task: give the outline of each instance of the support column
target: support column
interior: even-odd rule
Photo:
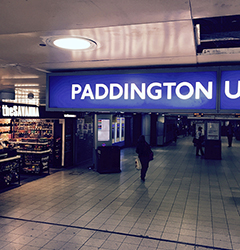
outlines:
[[[150,141],[151,127],[151,118],[150,114],[143,114],[142,117],[142,135],[146,136],[145,137],[145,139],[150,145]]]

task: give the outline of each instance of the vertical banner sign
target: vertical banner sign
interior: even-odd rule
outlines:
[[[221,76],[221,94],[220,109],[226,109],[233,110],[240,109],[240,71],[222,71]]]
[[[48,81],[47,110],[65,110],[69,109],[78,110],[133,110],[145,110],[176,109],[187,109],[191,110],[202,109],[216,109],[216,71],[210,71],[206,72],[190,72],[168,73],[125,74],[93,75],[80,75],[48,74]]]

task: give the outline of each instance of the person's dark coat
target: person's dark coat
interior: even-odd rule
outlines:
[[[142,166],[141,171],[141,180],[144,181],[145,181],[146,172],[147,172],[149,164],[149,155],[151,151],[150,145],[145,141],[145,138],[142,134],[139,138],[136,149],[136,153],[137,153],[140,160]]]

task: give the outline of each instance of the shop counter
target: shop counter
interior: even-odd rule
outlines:
[[[0,159],[0,186],[7,186],[11,184],[11,183],[18,182],[19,185],[20,183],[20,161],[21,157],[20,155],[16,155],[16,156],[9,157]]]
[[[21,161],[21,170],[28,173],[33,173],[40,174],[44,171],[48,171],[49,174],[49,158],[51,150],[49,149],[47,150],[43,150],[39,151],[35,150],[17,150],[17,153],[21,155],[22,156]]]

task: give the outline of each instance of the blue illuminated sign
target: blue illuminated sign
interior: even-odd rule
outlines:
[[[69,109],[80,110],[90,110],[94,111],[101,110],[158,110],[187,109],[191,110],[202,109],[216,109],[216,95],[217,89],[216,84],[216,71],[203,72],[190,72],[168,73],[125,74],[85,75],[80,75],[48,74],[48,110],[65,110]]]
[[[221,78],[221,94],[220,109],[224,109],[235,110],[240,109],[240,71],[222,71]]]

